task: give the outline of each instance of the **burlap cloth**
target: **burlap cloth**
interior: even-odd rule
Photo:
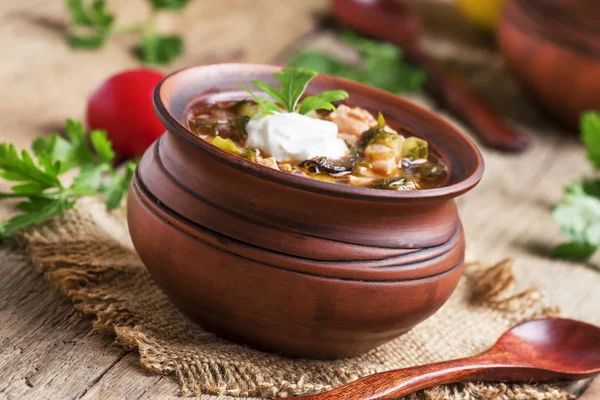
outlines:
[[[285,358],[228,342],[204,330],[177,310],[150,278],[135,252],[128,236],[124,209],[108,214],[102,204],[94,200],[84,200],[74,209],[40,227],[21,234],[19,240],[28,251],[33,262],[58,289],[71,299],[76,309],[94,318],[94,327],[114,334],[118,343],[139,351],[141,364],[147,369],[156,373],[177,375],[183,396],[205,393],[238,396],[290,396],[321,392],[376,372],[472,355],[486,349],[509,327],[524,320],[557,314],[557,309],[549,305],[541,293],[533,289],[516,293],[514,287],[515,281],[509,260],[488,268],[472,262],[467,265],[465,275],[452,297],[439,312],[407,334],[360,357],[336,361],[321,361]],[[448,400],[459,399],[564,399],[572,397],[559,385],[465,383],[434,388],[411,395],[410,399]]]

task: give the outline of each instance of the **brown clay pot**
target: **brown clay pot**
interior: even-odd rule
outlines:
[[[436,116],[394,95],[342,79],[321,75],[312,82],[308,94],[336,88],[349,91],[351,103],[383,113],[390,127],[405,126],[430,142],[435,153],[449,165],[450,177],[446,187],[419,191],[401,192],[359,188],[311,180],[258,165],[220,150],[192,134],[186,127],[190,109],[199,98],[229,99],[244,96],[235,83],[257,79],[273,82],[272,75],[280,67],[248,64],[226,64],[190,68],[168,76],[155,91],[156,112],[169,131],[147,151],[137,169],[128,200],[128,220],[133,243],[154,280],[182,310],[197,318],[203,325],[226,337],[298,357],[337,358],[361,354],[403,333],[435,312],[449,298],[460,276],[464,254],[464,236],[453,198],[472,188],[480,180],[483,170],[481,155],[471,141]]]
[[[499,43],[513,73],[534,96],[549,114],[569,130],[577,131],[580,116],[583,111],[600,109],[600,31],[598,25],[600,18],[600,2],[596,0],[511,0],[506,8],[498,30]]]

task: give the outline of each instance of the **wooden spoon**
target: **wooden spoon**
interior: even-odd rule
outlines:
[[[400,398],[416,391],[438,385],[470,380],[481,381],[530,381],[577,380],[590,377],[600,373],[600,327],[569,319],[549,318],[525,322],[514,327],[502,335],[496,343],[486,352],[472,357],[379,373],[362,378],[328,392],[301,398],[316,400],[338,399],[351,400],[376,399],[380,400]]]
[[[504,151],[521,151],[525,149],[528,143],[525,137],[514,131],[500,120],[478,94],[459,76],[446,70],[439,62],[423,51],[420,45],[420,40],[422,33],[422,25],[420,19],[409,5],[404,2],[391,0],[332,0],[332,9],[335,16],[341,23],[360,33],[382,40],[390,41],[402,47],[405,55],[410,61],[421,64],[428,70],[430,80],[439,91],[448,109],[452,112],[474,131],[485,145]]]

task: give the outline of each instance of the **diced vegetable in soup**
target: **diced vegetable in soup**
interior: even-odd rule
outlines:
[[[349,96],[344,91],[328,91],[316,96],[309,96],[300,102],[300,98],[309,81],[317,75],[312,71],[287,68],[275,75],[281,84],[282,90],[262,82],[253,80],[254,85],[275,99],[277,103],[258,96],[242,85],[253,96],[253,100],[229,101],[197,104],[189,118],[189,128],[201,138],[226,151],[251,161],[288,173],[327,182],[378,189],[397,190],[409,190],[433,188],[443,185],[447,179],[447,168],[430,154],[428,143],[424,140],[416,137],[403,135],[386,125],[384,117],[380,114],[376,117],[364,108],[341,105],[337,108],[331,103]]]

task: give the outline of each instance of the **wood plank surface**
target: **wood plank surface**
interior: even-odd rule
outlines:
[[[560,238],[550,215],[552,207],[560,198],[564,184],[591,171],[584,159],[581,146],[573,137],[565,136],[537,110],[507,73],[500,57],[489,40],[482,39],[457,19],[456,13],[442,0],[423,0],[418,3],[428,26],[427,47],[441,58],[452,60],[505,118],[532,137],[533,146],[528,153],[516,156],[484,151],[487,170],[481,185],[458,202],[471,245],[485,262],[507,257],[516,258],[515,270],[521,286],[540,286],[561,309],[564,315],[600,324],[600,277],[597,259],[587,265],[552,260],[547,257],[548,248]],[[114,344],[111,337],[92,330],[90,321],[82,317],[7,243],[0,251],[0,399],[142,399],[172,399],[178,391],[175,379],[146,372],[139,365],[136,354]],[[3,90],[0,100],[0,139],[26,147],[33,137],[58,129],[66,117],[82,118],[86,99],[92,89],[111,73],[139,65],[126,48],[133,43],[133,38],[115,39],[99,52],[73,52],[63,43],[61,27],[66,18],[62,1],[20,0],[0,2],[0,47],[5,55],[0,63],[0,84]],[[295,47],[302,45],[345,51],[330,33],[316,29],[315,13],[323,13],[327,7],[327,0],[195,0],[182,16],[160,19],[164,28],[185,33],[187,43],[186,56],[164,71],[197,64],[227,61],[284,62],[286,54]],[[109,2],[126,23],[138,19],[143,0],[121,1]],[[600,387],[597,383],[581,398],[588,400],[600,399]],[[426,96],[412,96],[415,101],[437,109]],[[6,206],[0,206],[0,219],[14,211]],[[203,399],[223,399],[227,397],[202,396]]]

